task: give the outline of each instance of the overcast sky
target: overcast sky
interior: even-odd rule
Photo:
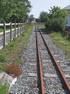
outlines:
[[[45,11],[45,12],[49,12],[50,7],[57,6],[61,8],[63,8],[69,5],[70,5],[70,0],[28,0],[30,1],[32,6],[31,11],[29,14],[29,15],[33,14],[35,18],[38,18],[40,13],[40,12]]]

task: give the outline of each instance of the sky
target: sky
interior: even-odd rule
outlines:
[[[50,7],[57,6],[61,8],[61,9],[69,5],[70,5],[70,0],[29,0],[31,4],[32,8],[31,9],[31,13],[30,11],[29,15],[33,14],[35,18],[38,18],[40,13],[40,12],[44,11],[49,13],[49,11]]]

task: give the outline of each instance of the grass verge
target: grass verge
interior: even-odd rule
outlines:
[[[6,65],[13,64],[20,66],[22,65],[22,61],[21,58],[25,51],[27,49],[28,43],[29,42],[29,38],[30,38],[31,33],[32,33],[33,29],[34,26],[41,26],[42,27],[42,25],[37,25],[37,24],[36,25],[31,24],[31,25],[26,26],[25,31],[21,35],[16,38],[13,39],[13,41],[12,41],[13,42],[8,44],[8,45],[7,44],[5,49],[0,50],[0,55],[4,56],[6,60],[5,62],[2,62],[0,61],[0,72],[5,71],[6,72],[5,66],[6,67]],[[6,90],[3,91],[3,89],[2,90],[0,90],[0,92],[2,92],[1,94],[6,94],[6,90],[8,91],[7,87],[5,86],[6,87]],[[1,88],[4,87],[0,84],[0,86]],[[5,93],[3,93],[5,91]],[[3,60],[2,61],[3,61]]]
[[[5,83],[3,86],[0,82],[0,94],[7,94],[8,88],[9,90],[9,85]]]
[[[46,32],[50,37],[55,45],[59,47],[61,49],[62,49],[68,59],[69,63],[70,61],[70,39],[69,41],[68,36],[65,36],[61,34],[61,32],[48,31],[45,27],[41,28],[44,29]]]
[[[33,27],[35,25],[30,25],[28,26],[27,26],[25,30],[21,35],[16,38],[14,38],[14,39],[11,44],[10,42],[7,46],[6,44],[6,48],[1,50],[0,51],[0,55],[7,57],[6,58],[6,60],[5,63],[2,57],[0,63],[0,72],[5,71],[6,73],[6,67],[5,69],[6,65],[10,64],[14,64],[19,66],[23,65],[22,64],[21,58],[27,47],[31,33],[32,33]],[[3,86],[0,84],[0,88],[4,88],[3,87],[7,89],[0,89],[0,94],[6,94],[6,93],[8,90],[9,89],[5,86],[7,85]],[[2,60],[3,62],[1,62]]]

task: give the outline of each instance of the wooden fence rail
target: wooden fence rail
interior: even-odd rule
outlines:
[[[4,48],[6,47],[6,42],[7,44],[6,39],[7,41],[6,37],[7,39],[6,35],[9,35],[10,34],[10,36],[7,36],[11,38],[9,39],[11,43],[14,37],[16,37],[21,34],[24,30],[24,28],[23,23],[11,23],[13,22],[9,23],[4,23],[6,22],[2,23],[1,22],[0,26],[4,26],[3,37],[3,41],[2,39],[3,43],[3,47],[1,48],[5,47]],[[6,34],[6,26],[10,26],[10,33],[9,34]],[[13,31],[12,27],[14,24],[15,28]],[[19,28],[16,28],[16,24],[18,27]],[[1,40],[0,39],[0,41],[1,41]],[[0,46],[1,46],[1,45],[0,44]]]
[[[69,35],[68,36],[69,40],[70,38],[70,32],[68,31],[63,30],[63,31],[60,32],[65,36]]]

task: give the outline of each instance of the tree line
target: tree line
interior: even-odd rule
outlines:
[[[3,21],[8,22],[26,22],[28,18],[28,13],[30,12],[31,6],[29,1],[27,0],[0,0],[0,22],[5,22]]]

